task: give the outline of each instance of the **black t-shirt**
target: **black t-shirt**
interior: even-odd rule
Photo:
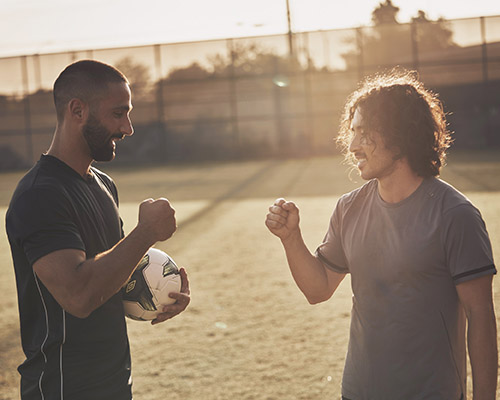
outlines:
[[[118,198],[116,188],[110,177],[93,167],[91,176],[87,181],[66,164],[55,157],[43,155],[37,164],[25,175],[16,188],[6,215],[6,226],[15,268],[19,307],[22,345],[27,360],[18,368],[21,375],[21,395],[23,399],[131,399],[130,352],[121,297],[119,292],[84,319],[78,318],[62,309],[35,274],[32,268],[33,262],[54,251],[64,249],[81,249],[90,258],[113,247],[123,236],[122,222],[118,213]]]

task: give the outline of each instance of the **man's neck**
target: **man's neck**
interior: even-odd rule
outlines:
[[[53,140],[46,154],[57,158],[65,163],[73,169],[85,179],[90,173],[90,168],[92,160],[78,152],[77,146],[72,146],[71,143],[65,143],[61,138],[65,136],[60,135],[56,132]]]
[[[395,171],[389,176],[378,179],[378,183],[379,193],[382,199],[388,203],[397,203],[407,198],[419,187],[423,180],[423,177],[419,176],[410,169],[408,165],[407,167],[400,168]]]

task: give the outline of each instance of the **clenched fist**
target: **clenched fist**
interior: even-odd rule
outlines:
[[[296,234],[300,235],[299,222],[299,208],[292,202],[287,201],[282,198],[280,198],[275,201],[273,205],[269,207],[269,213],[267,214],[265,224],[271,232],[282,240],[285,240]]]
[[[138,227],[141,227],[144,234],[150,237],[152,243],[169,239],[177,229],[175,215],[175,211],[171,206],[168,200],[164,198],[160,198],[155,200],[151,199],[146,199],[140,204],[139,211],[139,218]]]

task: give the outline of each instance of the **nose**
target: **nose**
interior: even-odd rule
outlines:
[[[359,135],[353,134],[349,147],[349,151],[353,153],[360,149],[360,144]]]
[[[131,120],[129,116],[127,116],[126,121],[122,127],[121,131],[123,135],[129,136],[133,135],[134,131],[134,129]]]

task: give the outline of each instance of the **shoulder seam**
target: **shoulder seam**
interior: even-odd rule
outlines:
[[[456,209],[457,208],[465,206],[468,207],[472,207],[472,209],[476,210],[476,208],[474,205],[469,202],[462,202],[464,203],[457,204],[447,209],[442,212],[443,214],[444,215]]]

